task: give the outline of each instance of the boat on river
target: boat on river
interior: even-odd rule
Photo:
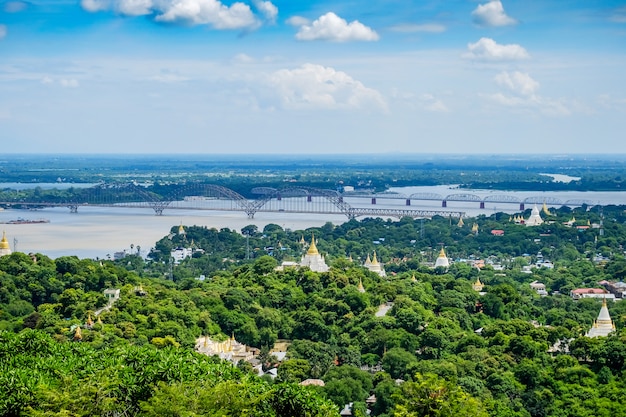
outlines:
[[[17,218],[17,219],[4,222],[0,222],[2,224],[33,224],[50,223],[50,220],[41,218],[42,219],[31,219]]]

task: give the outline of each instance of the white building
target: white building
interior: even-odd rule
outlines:
[[[364,265],[367,269],[378,274],[379,276],[384,277],[386,276],[386,273],[381,263],[377,260],[377,256],[375,251],[374,250],[373,257],[370,261],[369,253],[364,264]]]

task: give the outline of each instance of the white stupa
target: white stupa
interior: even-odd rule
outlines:
[[[329,266],[326,264],[323,256],[319,254],[318,250],[317,250],[314,237],[312,237],[311,243],[306,253],[302,257],[300,262],[300,266],[305,267],[309,267],[311,271],[320,272],[326,272],[329,270]]]
[[[524,222],[526,226],[537,226],[543,223],[543,219],[541,218],[539,209],[538,208],[535,204],[531,212],[531,214],[529,218]]]
[[[8,241],[6,237],[6,233],[4,232],[3,231],[3,236],[1,241],[0,242],[0,256],[10,255],[12,252]]]
[[[440,267],[448,268],[449,266],[449,261],[443,248],[443,246],[436,260],[435,264],[435,268]]]
[[[607,336],[615,330],[615,326],[612,321],[609,313],[605,298],[603,301],[598,317],[594,322],[592,328],[587,332],[585,336],[590,338],[599,337],[603,337]]]

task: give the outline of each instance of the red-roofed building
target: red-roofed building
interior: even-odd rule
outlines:
[[[490,231],[493,236],[503,236],[505,232],[503,231],[505,230],[495,229]]]
[[[611,300],[615,300],[615,295],[610,293],[606,289],[592,288],[578,288],[580,289],[575,289],[570,292],[570,296],[575,300],[586,298],[605,298]]]

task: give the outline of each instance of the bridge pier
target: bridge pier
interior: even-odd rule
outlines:
[[[371,204],[374,205],[376,204],[376,198],[374,197],[372,198],[371,199]]]
[[[406,199],[405,205],[408,206],[412,205],[411,204],[411,200],[410,199]]]
[[[519,207],[520,209],[520,211],[524,211],[525,209],[525,204],[522,202]]]
[[[445,208],[447,207],[447,202],[448,201],[444,200],[442,202],[442,207]]]
[[[312,197],[311,195],[307,195],[307,202],[311,202],[312,201]]]
[[[69,210],[70,208],[70,213],[77,213],[78,211],[78,205],[68,205]]]
[[[484,201],[481,201],[480,204],[480,209],[484,209],[485,207],[485,205]]]

